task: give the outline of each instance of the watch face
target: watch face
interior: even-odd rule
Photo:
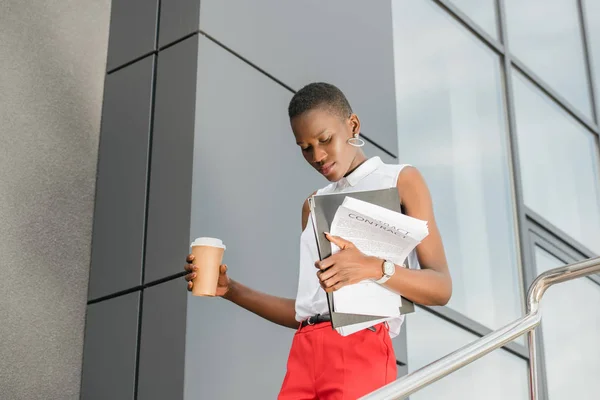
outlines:
[[[386,261],[384,264],[384,273],[389,276],[393,275],[395,271],[395,266],[392,262]]]

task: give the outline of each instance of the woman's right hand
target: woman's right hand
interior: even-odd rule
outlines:
[[[216,296],[224,297],[230,290],[231,282],[227,274],[227,266],[223,264],[224,265],[220,265],[220,272],[218,281],[217,285]],[[187,264],[185,265],[184,270],[189,273],[185,277],[186,281],[188,281],[187,290],[192,292],[193,284],[192,280],[196,277],[198,267],[193,264],[194,256],[193,254],[189,254],[186,259]]]

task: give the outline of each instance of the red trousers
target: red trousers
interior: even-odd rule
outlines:
[[[375,332],[365,329],[345,337],[333,330],[330,323],[321,323],[299,329],[294,336],[288,360],[287,369],[278,400],[355,400],[396,379],[397,375],[396,359],[386,324],[377,324]]]

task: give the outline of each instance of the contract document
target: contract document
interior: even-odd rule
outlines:
[[[330,234],[341,237],[351,242],[364,254],[390,261],[397,265],[403,266],[408,256],[428,234],[427,222],[406,215],[365,201],[350,197],[346,197],[335,213],[330,228]],[[334,312],[375,316],[381,318],[363,323],[344,326],[336,329],[343,335],[347,335],[391,318],[399,316],[402,303],[401,296],[372,280],[366,280],[355,284],[343,287],[333,293]],[[331,247],[332,254],[336,254],[340,249],[332,242]]]

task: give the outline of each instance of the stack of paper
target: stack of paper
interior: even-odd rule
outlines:
[[[346,197],[334,216],[330,230],[332,235],[341,237],[351,242],[362,252],[367,255],[389,260],[398,265],[402,265],[410,253],[428,234],[427,222],[351,197]],[[343,287],[333,293],[335,308],[336,312],[365,315],[380,316],[379,320],[336,328],[341,335],[348,335],[357,331],[400,315],[401,299],[400,295],[371,280],[366,280],[356,284]],[[332,243],[332,254],[338,253],[339,248]]]

